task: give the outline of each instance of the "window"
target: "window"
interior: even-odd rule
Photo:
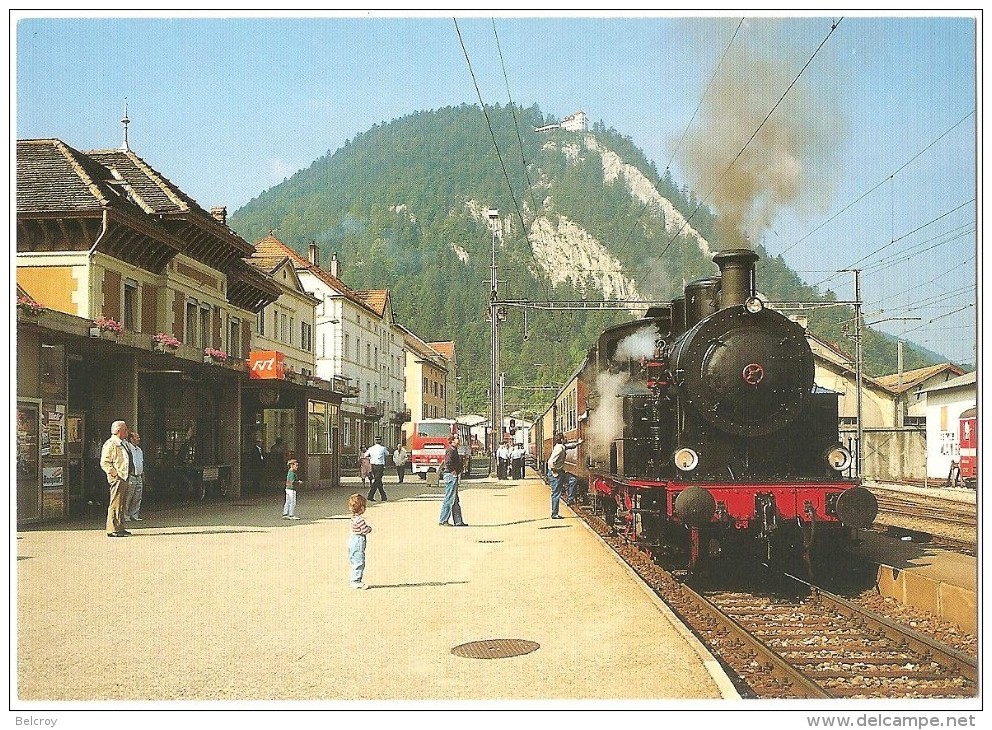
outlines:
[[[312,327],[310,323],[306,322],[301,322],[301,333],[300,346],[303,350],[308,352],[312,351],[313,346],[312,337]]]
[[[347,447],[351,444],[351,418],[345,418],[343,424],[343,445]]]
[[[280,326],[279,339],[284,342],[288,342],[288,324],[287,315],[283,313],[280,316]]]
[[[345,333],[344,337],[343,352],[343,360],[350,360],[350,335]]]
[[[229,324],[229,339],[228,350],[229,354],[236,358],[242,358],[242,353],[241,322],[240,318],[235,317],[231,317]]]
[[[327,403],[318,401],[308,401],[309,406],[308,423],[308,454],[323,454],[330,453],[330,429],[329,408]]]
[[[185,329],[184,338],[187,343],[192,346],[196,345],[197,339],[196,335],[197,329],[197,313],[198,309],[196,300],[188,299],[186,306]]]
[[[122,323],[125,329],[132,332],[140,331],[139,323],[138,300],[138,282],[127,278],[124,283],[123,306],[123,319]]]
[[[424,395],[429,394],[429,385],[428,380],[426,376],[424,376],[423,379],[423,391]]]
[[[367,356],[366,361],[366,366],[371,368],[372,364],[372,354],[371,345],[367,343],[366,348],[366,352]]]
[[[294,342],[294,318],[290,317],[289,320],[289,338],[288,343],[293,346]]]
[[[199,313],[200,323],[200,346],[203,348],[212,347],[211,332],[211,306],[208,304],[201,304]]]

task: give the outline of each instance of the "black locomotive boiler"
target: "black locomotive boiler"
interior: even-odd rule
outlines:
[[[536,451],[547,458],[554,432],[583,442],[567,464],[619,532],[654,555],[681,558],[695,571],[716,557],[747,561],[768,561],[794,568],[796,563],[810,571],[813,558],[832,554],[856,528],[870,526],[877,512],[877,500],[855,479],[845,476],[851,465],[852,455],[838,440],[838,394],[815,387],[814,360],[802,326],[769,307],[757,296],[754,265],[759,256],[749,249],[733,249],[713,256],[721,274],[692,282],[669,306],[651,308],[643,319],[607,329],[535,427]]]

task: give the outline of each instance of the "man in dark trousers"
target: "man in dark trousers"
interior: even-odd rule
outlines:
[[[261,492],[261,481],[264,474],[265,464],[265,455],[261,438],[256,438],[255,442],[246,455],[245,464],[244,496],[252,493],[257,494]]]

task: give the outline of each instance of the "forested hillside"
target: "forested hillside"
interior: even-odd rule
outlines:
[[[536,106],[488,108],[488,122],[477,106],[463,106],[416,113],[369,130],[259,196],[231,216],[230,225],[251,242],[272,232],[301,253],[315,240],[324,267],[333,252],[343,264],[342,279],[355,289],[390,289],[397,319],[426,340],[455,340],[460,363],[459,397],[463,411],[487,412],[490,325],[486,319],[493,241],[486,224],[486,210],[497,207],[505,229],[497,252],[501,300],[671,299],[687,281],[717,273],[710,254],[726,247],[717,240],[713,214],[689,191],[659,171],[629,139],[599,123],[588,133],[533,130],[552,122]],[[502,330],[502,363],[507,385],[507,409],[534,413],[534,408],[515,408],[515,404],[540,403],[547,395],[513,388],[562,382],[578,364],[602,328],[631,317],[626,311],[528,311],[525,331],[522,309],[509,308]],[[807,287],[778,257],[769,258],[759,245],[758,281],[761,292],[774,301],[829,300],[833,296]],[[807,314],[813,332],[853,353],[848,331],[853,312],[848,306],[813,309]],[[896,371],[896,343],[870,330],[865,339],[866,372],[877,375]],[[935,362],[933,355],[907,345],[903,365],[908,369]]]

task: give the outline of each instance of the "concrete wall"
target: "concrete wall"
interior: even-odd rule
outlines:
[[[865,478],[886,481],[923,480],[926,476],[927,453],[926,432],[920,429],[880,428],[864,429],[863,465]],[[840,434],[843,444],[853,443],[856,439],[856,429],[843,429]]]

